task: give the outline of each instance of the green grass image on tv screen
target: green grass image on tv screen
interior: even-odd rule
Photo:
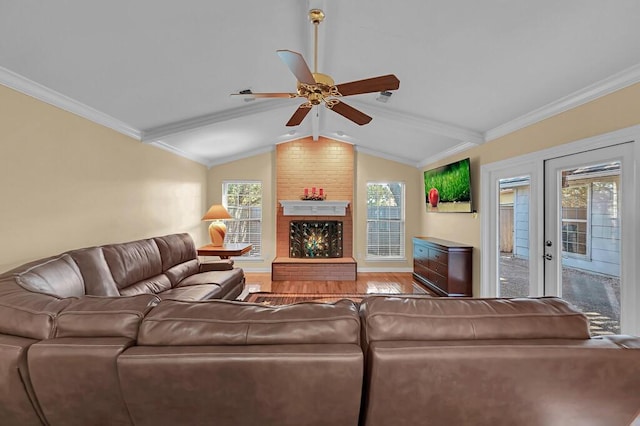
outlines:
[[[436,188],[439,193],[440,202],[459,202],[470,201],[470,187],[469,164],[467,159],[441,168],[435,169],[424,172],[425,192],[427,196],[431,188]]]

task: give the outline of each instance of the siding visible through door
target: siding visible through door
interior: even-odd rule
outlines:
[[[500,205],[499,224],[500,228],[499,232],[500,238],[500,253],[513,253],[513,236],[514,222],[513,205]]]

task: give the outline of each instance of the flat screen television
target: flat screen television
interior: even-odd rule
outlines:
[[[470,159],[466,158],[440,167],[424,171],[425,200],[428,212],[453,212],[472,213],[471,192],[470,163]]]

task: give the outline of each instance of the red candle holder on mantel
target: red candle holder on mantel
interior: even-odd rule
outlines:
[[[312,187],[310,191],[309,188],[304,188],[304,193],[300,198],[301,200],[308,201],[323,201],[326,199],[326,195],[323,188],[319,188],[319,192],[317,192],[317,188],[316,187]]]

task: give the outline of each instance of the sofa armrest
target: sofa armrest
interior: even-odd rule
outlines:
[[[221,271],[225,270],[229,270],[233,269],[234,261],[230,259],[223,260],[215,261],[211,262],[201,263],[199,267],[199,272]]]

